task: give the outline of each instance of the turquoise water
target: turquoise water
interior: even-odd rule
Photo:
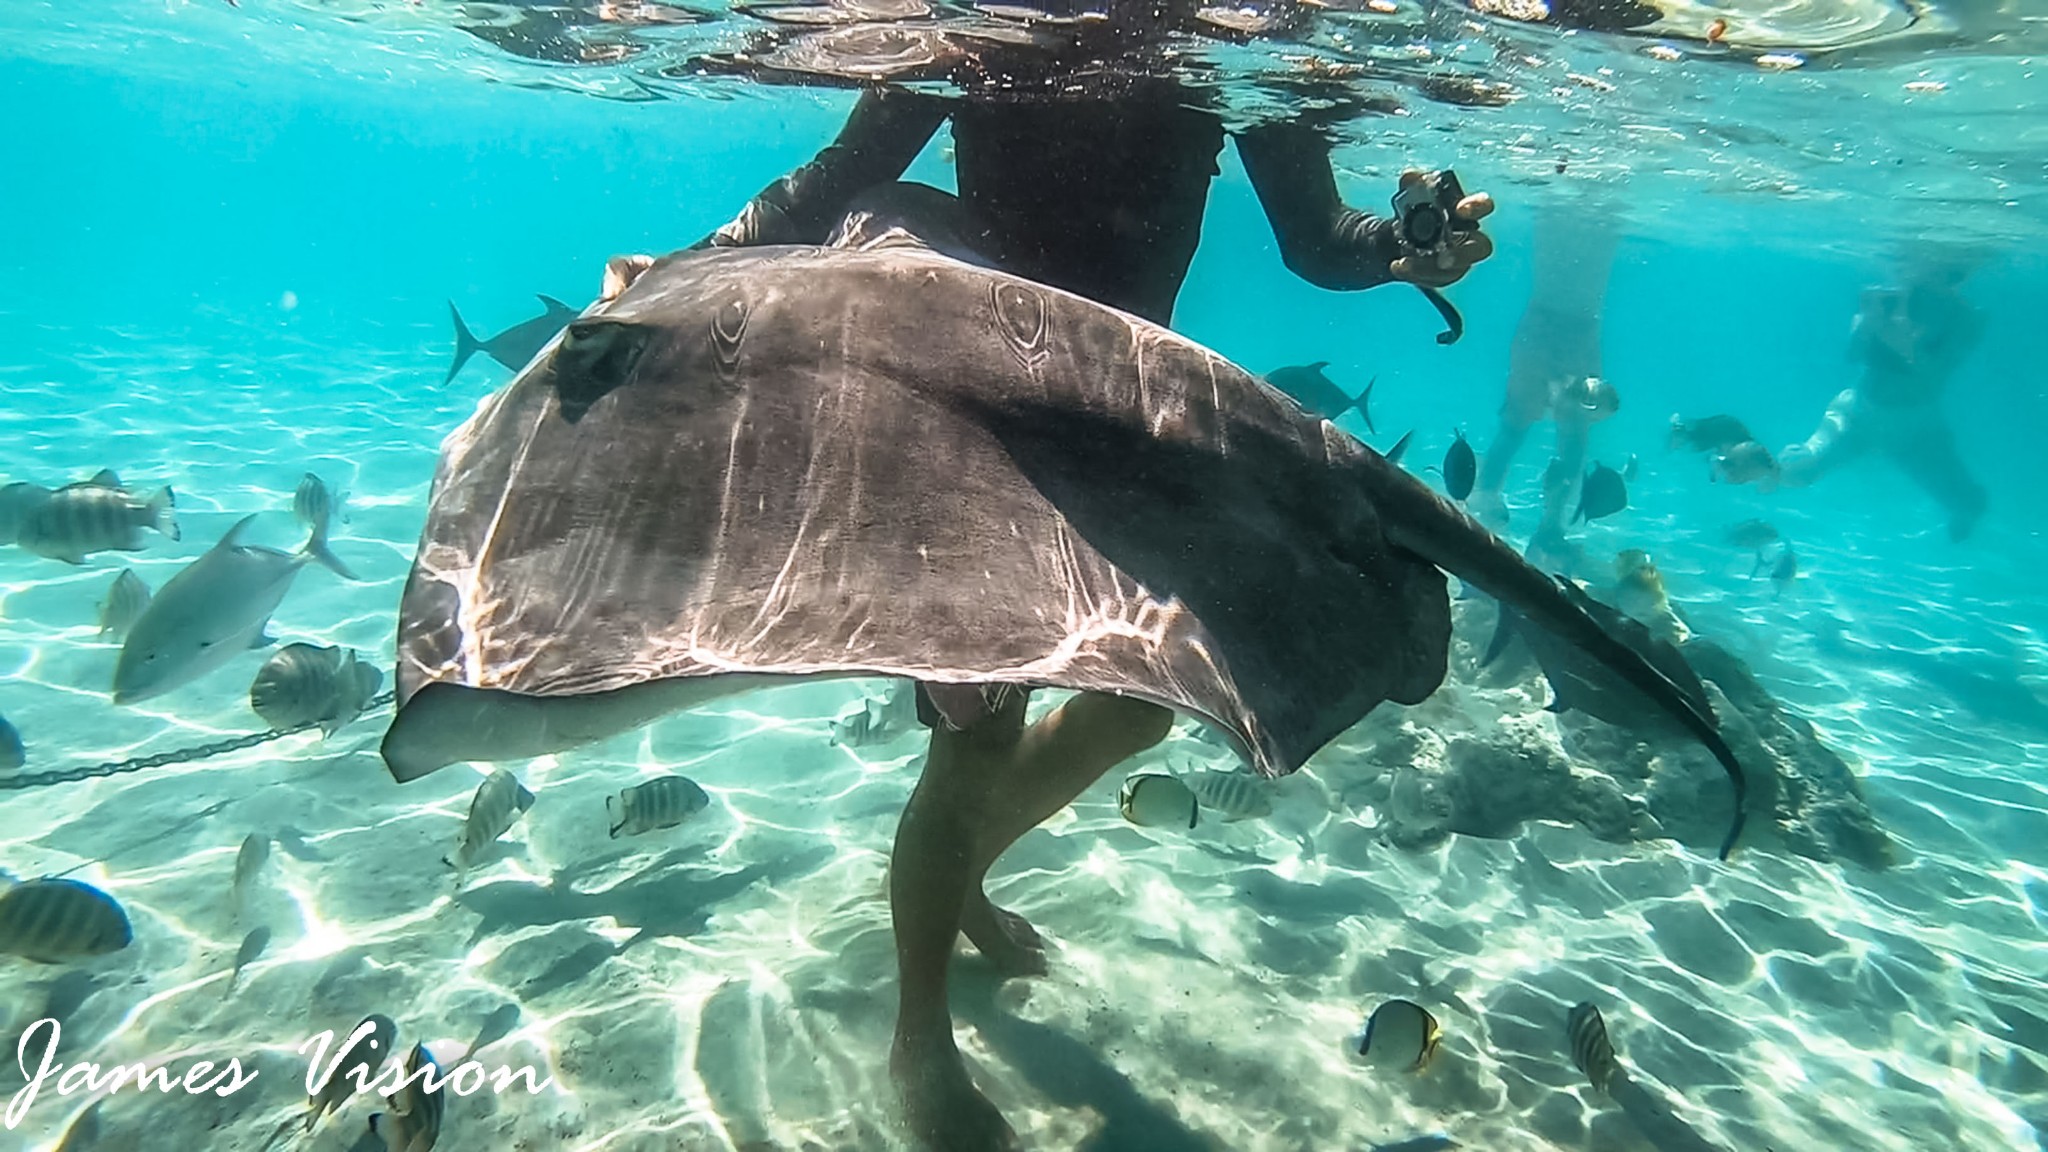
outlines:
[[[1723,1148],[2048,1149],[2048,609],[2040,598],[2048,414],[2035,319],[2048,303],[2038,20],[1961,7],[1902,30],[1883,7],[1788,5],[1755,24],[1850,47],[1787,72],[1702,55],[1672,66],[1642,52],[1649,40],[1440,18],[1383,46],[1496,68],[1525,98],[1501,110],[1410,101],[1412,116],[1373,121],[1337,154],[1346,199],[1376,209],[1404,163],[1450,164],[1498,199],[1497,254],[1452,291],[1470,331],[1449,350],[1414,292],[1322,293],[1285,272],[1242,171],[1228,154],[1174,326],[1254,370],[1321,359],[1349,390],[1374,377],[1375,447],[1416,429],[1411,467],[1436,462],[1455,428],[1490,438],[1515,321],[1530,293],[1532,219],[1593,194],[1624,199],[1603,356],[1624,407],[1593,433],[1597,459],[1641,458],[1630,511],[1578,531],[1592,580],[1620,548],[1649,550],[1694,629],[1733,650],[1861,774],[1870,807],[1902,851],[1888,870],[1757,847],[1725,865],[1664,838],[1616,845],[1555,821],[1398,849],[1383,838],[1401,760],[1503,726],[1604,769],[1544,715],[1540,680],[1500,686],[1470,667],[1485,621],[1462,615],[1450,686],[1415,710],[1386,705],[1277,788],[1272,818],[1178,835],[1118,819],[1118,770],[998,864],[992,893],[1054,939],[1051,976],[956,992],[959,1035],[978,1079],[1032,1148],[1358,1148],[1436,1132],[1485,1149],[1654,1148],[1572,1069],[1560,1022],[1572,1000],[1598,999],[1626,1062]],[[280,639],[352,646],[384,668],[440,442],[511,374],[479,357],[445,388],[451,299],[484,335],[535,314],[534,293],[590,301],[607,257],[686,245],[831,136],[852,96],[660,76],[653,60],[575,67],[520,61],[454,29],[456,7],[245,3],[75,8],[21,2],[2,16],[0,412],[8,434],[0,479],[61,484],[113,466],[135,487],[174,486],[184,538],[70,565],[0,548],[0,710],[24,735],[30,771],[76,767],[259,729],[246,697],[260,651],[166,697],[116,709],[93,604],[124,565],[156,588],[252,511],[267,543],[296,545],[290,493],[308,469],[350,492],[334,547],[365,579],[302,572],[274,622]],[[22,878],[74,869],[128,908],[136,944],[84,965],[92,991],[67,1020],[63,1056],[110,1062],[241,1058],[263,1077],[229,1099],[106,1097],[96,1148],[350,1148],[374,1107],[360,1100],[304,1136],[301,1040],[380,1011],[450,1061],[497,1004],[519,1003],[522,1022],[492,1058],[543,1067],[554,1088],[453,1100],[438,1148],[887,1148],[901,1143],[884,1069],[895,990],[881,867],[921,749],[911,736],[856,750],[830,744],[827,726],[862,690],[840,682],[757,693],[582,750],[512,766],[541,798],[490,865],[453,884],[443,864],[481,774],[460,767],[399,787],[376,756],[387,714],[208,761],[0,795],[0,866]],[[1955,545],[1928,499],[1879,459],[1797,492],[1709,484],[1702,459],[1665,451],[1668,415],[1737,411],[1772,449],[1800,439],[1857,369],[1844,355],[1860,289],[1890,277],[1898,240],[1953,230],[1990,253],[1966,289],[1988,322],[1946,401],[1965,454],[1993,495],[1977,534]],[[1347,1060],[1340,1044],[1376,1002],[1398,995],[1436,1005],[1446,1053],[1428,1075],[1394,1077]],[[611,843],[597,820],[605,793],[666,770],[699,780],[713,808],[667,840]],[[1802,576],[1781,596],[1718,533],[1746,517],[1768,517],[1798,546]],[[64,969],[0,960],[0,1033],[37,1019]],[[46,1093],[0,1146],[54,1147],[89,1099]],[[235,847],[252,831],[279,838],[252,912],[226,906]],[[1521,541],[1551,433],[1539,425],[1506,487]],[[1186,725],[1137,767],[1231,766]],[[259,920],[276,936],[225,996],[236,943]],[[950,184],[942,137],[911,175]],[[688,33],[730,47],[729,23]]]

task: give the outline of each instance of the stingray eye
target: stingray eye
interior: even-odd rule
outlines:
[[[553,358],[554,383],[563,417],[574,424],[601,398],[628,382],[653,333],[648,328],[622,321],[588,317],[570,324]]]
[[[201,640],[198,647],[203,651],[211,648],[214,642],[210,640]]]

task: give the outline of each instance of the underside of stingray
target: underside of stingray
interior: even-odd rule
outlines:
[[[1742,784],[1710,716],[1488,532],[1401,470],[1210,350],[1138,318],[932,250],[902,230],[866,226],[833,247],[692,250],[658,260],[615,299],[593,308],[446,442],[401,615],[398,678],[401,707],[383,752],[400,781],[459,760],[528,757],[608,735],[705,699],[790,677],[897,675],[933,682],[1030,684],[1137,695],[1217,725],[1260,772],[1285,774],[1383,700],[1419,703],[1444,679],[1450,628],[1444,571],[1455,573],[1580,647],[1708,742]]]

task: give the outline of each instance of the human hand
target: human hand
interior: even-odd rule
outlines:
[[[1493,255],[1493,241],[1476,226],[1468,230],[1454,231],[1446,246],[1435,253],[1402,256],[1391,262],[1390,271],[1395,279],[1427,287],[1440,288],[1455,283],[1474,265]],[[1465,196],[1454,208],[1455,219],[1475,225],[1495,209],[1491,195],[1481,192]],[[1425,178],[1425,173],[1419,170],[1406,170],[1400,176],[1400,186],[1404,189]]]
[[[654,265],[654,257],[642,254],[614,257],[607,262],[598,302],[607,303],[616,299],[642,274]]]

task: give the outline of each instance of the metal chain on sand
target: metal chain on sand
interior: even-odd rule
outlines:
[[[138,757],[74,768],[0,775],[0,793],[134,772],[204,759],[254,747],[319,727],[320,721],[311,721],[290,727],[270,729],[265,731]],[[365,707],[365,714],[395,702],[396,691],[388,690],[371,700]]]

